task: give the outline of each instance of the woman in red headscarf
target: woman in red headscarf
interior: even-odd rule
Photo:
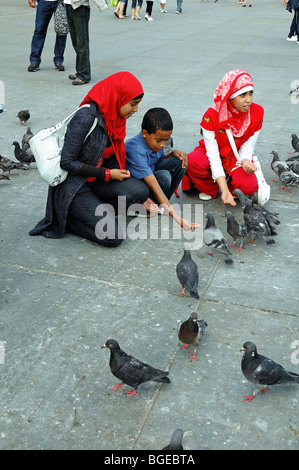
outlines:
[[[182,181],[182,189],[187,190],[194,186],[200,191],[199,198],[205,200],[216,198],[220,189],[223,204],[235,205],[233,194],[233,190],[237,188],[247,195],[251,195],[258,190],[258,183],[255,174],[256,168],[252,160],[254,149],[263,121],[263,109],[260,105],[253,103],[253,85],[251,76],[242,70],[234,70],[226,74],[218,85],[214,94],[214,106],[209,108],[204,115],[201,123],[203,138],[195,149],[188,156],[188,166],[187,171]],[[230,129],[234,138],[241,162],[240,165],[237,161],[227,136],[226,129]]]
[[[61,167],[69,172],[64,182],[55,187],[49,187],[46,214],[44,218],[31,230],[30,235],[43,235],[50,238],[62,238],[66,231],[106,246],[118,246],[123,239],[123,233],[116,216],[118,207],[118,196],[125,196],[125,209],[132,204],[143,204],[149,196],[144,184],[131,176],[129,171],[125,170],[125,151],[124,140],[126,133],[126,120],[132,116],[138,110],[138,106],[143,97],[143,89],[141,84],[135,76],[128,72],[120,72],[106,78],[95,85],[89,92],[81,104],[79,109],[68,125],[61,157]],[[93,131],[89,134],[96,117],[98,121]]]

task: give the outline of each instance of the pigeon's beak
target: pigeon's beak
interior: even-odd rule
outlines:
[[[242,347],[239,351],[240,352],[242,352],[246,350],[247,349]]]
[[[104,344],[101,348],[101,349],[106,348],[108,347]]]

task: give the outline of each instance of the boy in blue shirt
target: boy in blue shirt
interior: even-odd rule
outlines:
[[[187,167],[187,154],[179,150],[174,150],[166,156],[164,147],[168,139],[170,139],[173,129],[173,123],[168,111],[163,108],[152,108],[145,113],[141,127],[141,132],[136,136],[130,139],[125,143],[126,153],[126,169],[129,170],[132,176],[138,179],[142,179],[149,188],[151,199],[148,200],[148,208],[145,202],[145,207],[155,211],[155,207],[149,207],[150,205],[159,204],[186,230],[191,230],[199,226],[198,224],[189,222],[179,216],[173,209],[169,200],[180,183]]]

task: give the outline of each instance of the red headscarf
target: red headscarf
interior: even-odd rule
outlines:
[[[229,98],[235,93],[248,87],[253,88],[253,84],[251,76],[243,70],[234,70],[227,73],[222,79],[218,85],[214,94],[214,99],[215,105],[212,107],[219,113],[219,123],[222,128],[230,128],[235,137],[241,137],[246,131],[250,124],[250,109],[245,113],[240,112],[232,106]]]
[[[129,72],[123,71],[111,75],[97,83],[88,93],[80,105],[87,104],[91,102],[96,102],[103,117],[108,135],[109,135],[113,148],[121,169],[125,169],[125,158],[126,160],[124,140],[126,133],[126,120],[120,116],[120,108],[138,96],[143,95],[143,89],[141,84],[137,78]]]

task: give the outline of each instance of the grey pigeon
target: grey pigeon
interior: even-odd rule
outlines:
[[[299,175],[299,162],[296,162],[292,163],[288,163],[288,165],[291,171],[292,171],[298,175]]]
[[[170,443],[161,450],[184,450],[182,443],[183,436],[184,432],[180,429],[176,429],[172,434]]]
[[[236,248],[237,251],[241,251],[244,241],[245,237],[249,234],[249,230],[247,225],[245,224],[238,223],[235,219],[232,213],[233,212],[228,211],[226,212],[227,222],[227,230],[228,234],[232,237],[233,241],[233,244],[228,247],[230,248],[234,248],[235,244],[238,239],[241,239],[240,243],[239,248]]]
[[[203,234],[203,240],[205,244],[215,252],[221,255],[227,265],[231,265],[233,262],[227,243],[220,229],[216,227],[214,217],[212,213],[208,212],[206,217],[207,221]]]
[[[258,236],[264,239],[267,244],[274,244],[275,240],[272,238],[278,234],[274,229],[261,210],[255,209],[253,201],[243,194],[242,190],[236,189],[234,191],[237,195],[242,205],[242,209],[244,217],[244,221],[253,235]],[[249,240],[253,242],[253,239]]]
[[[28,126],[25,134],[23,135],[22,140],[21,146],[22,150],[27,151],[29,150],[28,154],[29,152],[30,154],[31,150],[29,142],[30,140],[33,136],[34,135],[31,130],[31,127]]]
[[[7,175],[2,174],[1,176],[0,174],[0,180],[10,180],[9,176]]]
[[[196,356],[196,348],[201,340],[205,332],[205,328],[209,325],[203,320],[198,320],[198,316],[196,312],[193,312],[188,319],[180,324],[178,330],[178,337],[181,343],[183,343],[182,348],[186,348],[190,345],[194,347],[194,352],[193,356],[190,356],[191,361],[198,360]]]
[[[168,376],[169,372],[156,369],[149,365],[140,361],[132,356],[125,353],[120,347],[117,341],[113,339],[110,339],[101,347],[110,349],[110,361],[109,363],[112,374],[121,380],[121,383],[112,388],[111,390],[117,389],[115,390],[121,389],[121,385],[126,384],[132,387],[133,391],[124,391],[129,395],[138,395],[137,390],[140,384],[152,380],[158,382],[169,383],[171,382]]]
[[[268,390],[266,386],[294,383],[299,384],[299,375],[288,371],[272,360],[257,353],[257,349],[255,344],[251,342],[245,342],[240,350],[245,352],[242,358],[241,368],[244,375],[248,380],[254,384],[255,389],[251,396],[245,396],[243,401],[251,401],[255,396],[258,391],[264,393]],[[262,389],[258,390],[262,385]]]
[[[198,267],[196,263],[192,259],[190,250],[184,249],[184,253],[182,258],[176,267],[176,271],[178,279],[181,284],[183,289],[179,292],[185,294],[185,289],[189,293],[191,297],[199,298],[198,289],[198,282],[199,278],[198,271]]]
[[[17,116],[19,119],[21,125],[27,125],[25,124],[30,118],[30,114],[29,110],[22,110],[18,112]]]
[[[14,150],[14,154],[17,160],[22,163],[28,165],[29,169],[32,162],[35,162],[35,159],[33,155],[21,149],[20,145],[18,142],[14,141],[12,145],[14,145],[15,149]]]
[[[292,134],[291,138],[291,142],[292,146],[295,151],[295,152],[299,152],[299,139],[297,135],[296,134]]]
[[[278,153],[275,149],[271,153],[273,154],[273,158],[271,163],[271,167],[274,172],[278,175],[279,179],[284,186],[279,188],[281,189],[285,189],[293,185],[298,185],[299,183],[299,175],[295,173],[292,170],[286,162],[280,160]],[[288,191],[291,192],[290,188]],[[271,180],[274,181],[278,181],[276,180]]]
[[[2,175],[3,174],[4,176],[4,173],[8,172],[8,176],[10,176],[10,171],[14,169],[20,169],[25,170],[26,168],[22,163],[14,161],[10,159],[3,157],[0,154],[0,167],[3,171]]]
[[[279,215],[279,213],[267,210],[265,207],[261,206],[257,203],[253,203],[253,208],[259,211],[264,215],[270,225],[272,223],[276,225],[280,225],[280,221],[278,217]]]

